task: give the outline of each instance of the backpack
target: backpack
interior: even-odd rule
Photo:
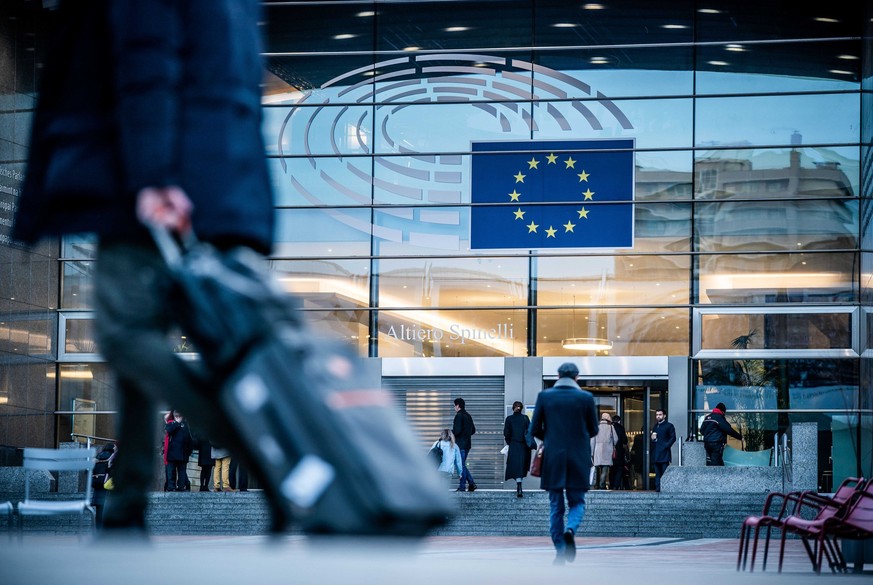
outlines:
[[[104,489],[104,484],[109,477],[109,471],[108,462],[104,460],[98,460],[95,464],[92,474],[92,478],[91,480],[93,489]]]
[[[428,453],[428,454],[438,466],[442,464],[443,456],[443,451],[440,445],[439,439],[433,446]]]

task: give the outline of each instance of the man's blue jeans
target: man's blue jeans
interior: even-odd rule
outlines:
[[[550,514],[550,533],[554,546],[559,553],[565,546],[562,536],[567,528],[576,533],[583,519],[585,510],[584,490],[559,490],[549,490]],[[564,497],[565,491],[569,510],[565,528],[564,517],[565,510]]]
[[[462,470],[460,474],[459,489],[463,491],[466,487],[466,483],[468,482],[473,485],[475,485],[475,481],[470,473],[466,463],[469,450],[460,450],[461,457],[462,461]]]

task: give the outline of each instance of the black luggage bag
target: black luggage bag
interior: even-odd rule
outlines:
[[[164,257],[176,276],[180,310],[178,319],[197,347],[218,391],[219,413],[209,431],[220,435],[264,485],[274,517],[274,529],[281,530],[288,521],[310,533],[420,536],[447,521],[453,509],[449,495],[402,415],[397,411],[390,393],[380,388],[359,387],[359,361],[341,344],[317,338],[302,319],[292,299],[264,269],[261,257],[245,248],[225,253],[199,242],[180,247],[168,232],[152,231]]]

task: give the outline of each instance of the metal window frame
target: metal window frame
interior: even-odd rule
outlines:
[[[787,306],[765,307],[721,307],[693,308],[692,313],[692,359],[765,359],[782,358],[786,359],[821,358],[857,358],[861,356],[862,324],[860,307],[842,306]],[[851,348],[833,349],[752,349],[746,350],[724,349],[702,349],[702,319],[704,315],[743,315],[741,314],[756,315],[781,314],[849,314],[851,318]]]

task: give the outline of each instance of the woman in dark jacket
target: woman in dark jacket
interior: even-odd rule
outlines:
[[[513,405],[513,414],[505,418],[504,431],[504,439],[509,448],[506,463],[505,480],[515,479],[517,486],[517,497],[523,497],[522,486],[522,480],[527,475],[531,461],[531,449],[526,441],[526,436],[530,422],[529,418],[522,413],[523,405],[520,401],[515,401]]]

